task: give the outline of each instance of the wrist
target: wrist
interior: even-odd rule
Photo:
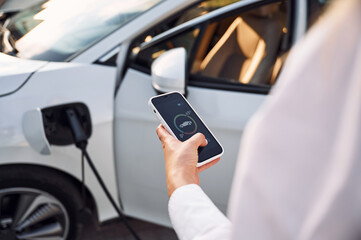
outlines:
[[[196,173],[194,177],[194,174],[183,173],[182,171],[178,171],[173,173],[167,174],[167,185],[169,198],[175,190],[185,185],[191,184],[195,184],[199,185],[199,179],[197,174]]]

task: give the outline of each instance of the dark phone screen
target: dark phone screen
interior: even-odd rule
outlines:
[[[162,96],[152,99],[152,103],[171,129],[176,136],[180,141],[185,141],[191,137],[198,132],[204,134],[208,142],[207,146],[198,148],[199,159],[198,162],[202,162],[221,153],[222,149],[220,145],[196,114],[180,94],[176,93],[166,95]]]

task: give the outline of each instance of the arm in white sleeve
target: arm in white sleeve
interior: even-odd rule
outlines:
[[[171,220],[179,239],[183,240],[198,239],[196,240],[205,239],[209,240],[216,239],[222,239],[226,240],[231,238],[231,234],[232,226],[229,220],[225,216],[213,203],[197,184],[189,184],[181,187],[175,190],[171,196],[168,207]]]

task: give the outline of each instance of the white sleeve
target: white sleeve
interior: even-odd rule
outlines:
[[[197,184],[189,184],[181,187],[175,190],[171,196],[168,207],[171,221],[180,240],[186,240],[195,239],[199,240],[204,239],[210,240],[215,239],[219,240],[220,239],[226,240],[231,238],[231,231],[232,227],[230,222],[223,213],[218,210],[218,209]]]
[[[320,21],[292,51],[289,56],[284,69],[270,96],[247,126],[243,136],[240,153],[233,181],[228,215],[232,222],[235,239],[251,240],[262,240],[267,239],[282,240],[289,239],[308,240],[325,239],[329,240],[350,239],[360,239],[361,207],[361,30],[361,0],[335,1],[335,6]]]

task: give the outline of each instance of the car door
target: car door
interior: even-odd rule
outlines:
[[[276,80],[285,60],[301,18],[295,22],[295,1],[264,1],[250,0],[238,2],[210,12],[205,11],[196,18],[189,17],[198,10],[195,6],[172,22],[190,18],[193,19],[154,36],[154,32],[162,26],[167,25],[166,21],[155,28],[149,29],[132,41],[128,50],[126,65],[121,66],[122,73],[115,101],[115,157],[119,194],[126,214],[164,225],[170,225],[167,210],[168,201],[162,148],[155,131],[159,123],[147,106],[148,99],[158,93],[152,88],[151,71],[151,63],[165,51],[178,47],[186,48],[187,55],[186,63],[187,87],[187,98],[224,147],[225,153],[218,164],[200,174],[200,185],[222,212],[226,212],[229,195],[241,137],[247,122],[262,103]],[[205,1],[200,4],[204,5],[217,1]]]

